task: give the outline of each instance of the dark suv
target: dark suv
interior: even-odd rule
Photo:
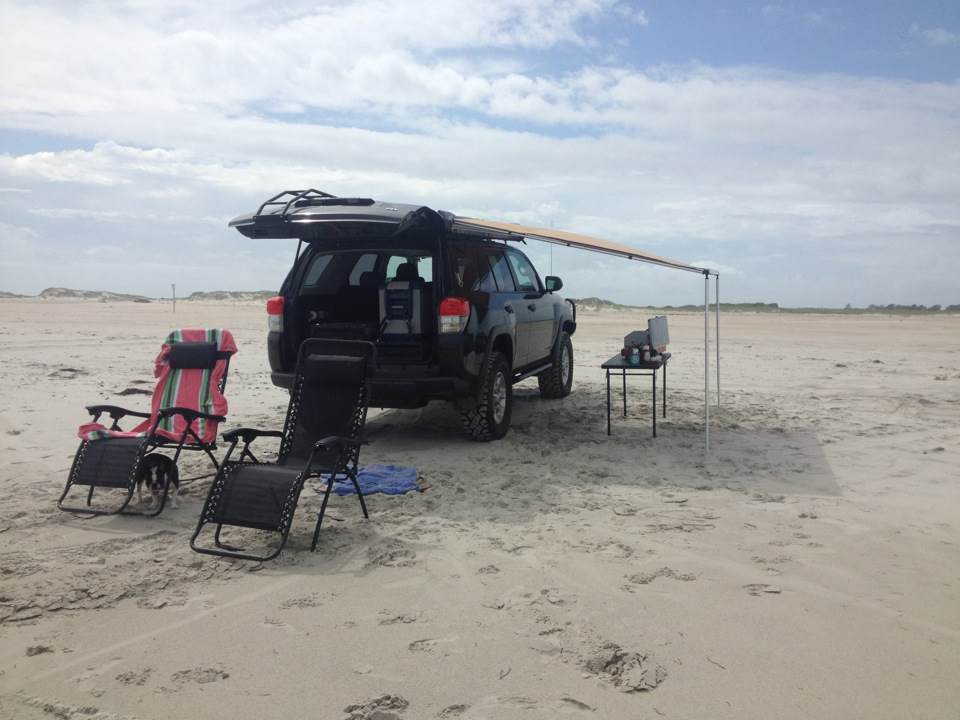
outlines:
[[[436,399],[456,402],[468,437],[483,441],[503,437],[510,427],[513,383],[536,374],[542,397],[559,398],[570,393],[573,375],[573,351],[570,338],[576,328],[576,307],[554,293],[563,286],[559,277],[547,276],[543,282],[527,257],[508,241],[522,239],[516,234],[472,227],[468,220],[424,207],[380,202],[365,198],[339,198],[315,190],[287,191],[268,200],[254,214],[237,217],[229,224],[251,238],[298,238],[296,257],[277,297],[268,300],[268,351],[274,384],[290,388],[298,346],[305,338],[322,337],[363,340],[377,344],[377,366],[371,379],[371,406],[391,408],[416,408]]]

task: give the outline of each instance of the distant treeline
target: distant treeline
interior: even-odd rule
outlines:
[[[960,303],[944,306],[937,304],[929,306],[917,304],[909,305],[890,304],[886,305],[871,304],[865,308],[857,308],[849,304],[843,308],[809,307],[786,308],[776,303],[719,303],[722,312],[803,313],[840,314],[858,314],[869,313],[888,314],[892,313],[909,314],[938,313],[960,313]],[[667,312],[703,312],[704,306],[691,304],[684,305],[642,306],[625,305],[595,297],[572,299],[580,307],[594,309],[625,310],[646,309]],[[711,310],[716,306],[711,305]]]

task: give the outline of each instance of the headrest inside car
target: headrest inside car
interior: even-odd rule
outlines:
[[[167,361],[173,369],[213,369],[218,358],[217,343],[213,342],[181,342],[171,346],[167,355]]]
[[[395,276],[395,281],[411,281],[419,279],[419,276],[417,268],[415,264],[409,262],[405,262],[400,264],[397,268]]]
[[[363,382],[366,374],[367,358],[347,355],[325,355],[310,353],[303,359],[304,366],[301,371],[305,379],[314,382],[329,384],[359,385]]]

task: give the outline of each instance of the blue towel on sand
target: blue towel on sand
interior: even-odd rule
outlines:
[[[398,495],[417,490],[417,472],[416,468],[374,464],[366,466],[359,470],[357,479],[363,494],[367,495],[379,492],[388,495]],[[356,493],[353,484],[348,480],[343,481],[339,480],[334,485],[334,492],[341,496]]]

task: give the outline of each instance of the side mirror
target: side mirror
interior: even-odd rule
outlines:
[[[545,281],[545,287],[547,292],[554,292],[558,291],[563,288],[563,283],[560,277],[554,276],[546,276]]]

